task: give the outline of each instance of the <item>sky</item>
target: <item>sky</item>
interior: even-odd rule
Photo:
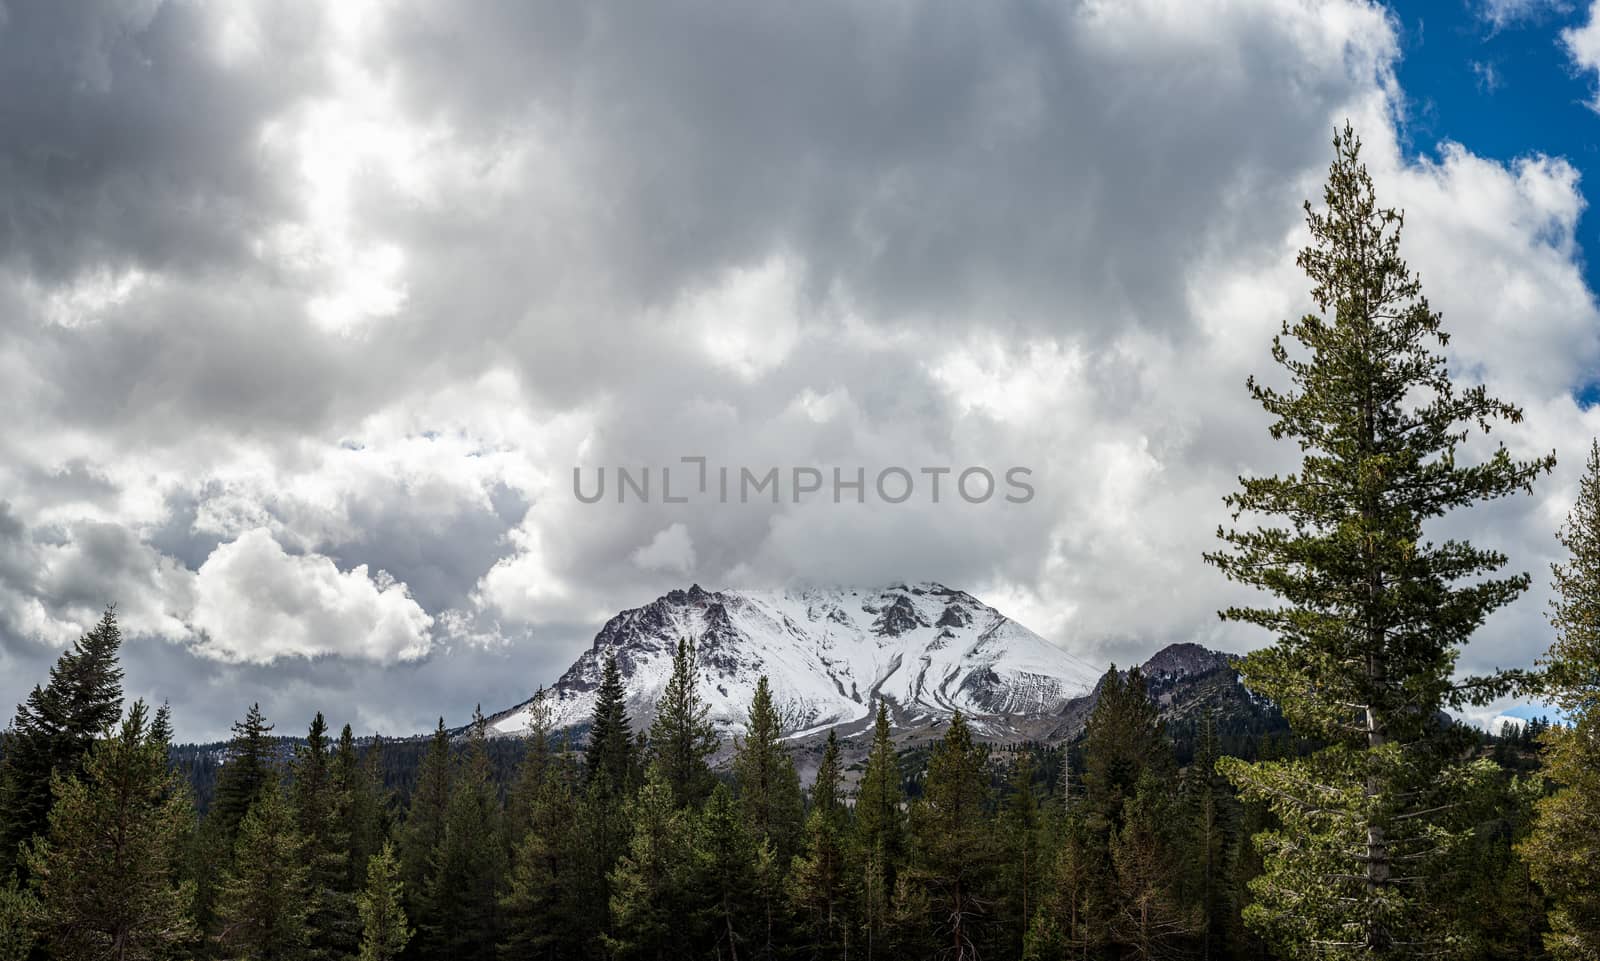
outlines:
[[[1407,211],[1402,249],[1448,328],[1451,371],[1525,408],[1525,422],[1471,441],[1464,455],[1557,453],[1560,465],[1532,494],[1471,509],[1430,529],[1502,549],[1535,587],[1488,621],[1459,661],[1463,671],[1528,665],[1547,647],[1548,568],[1600,410],[1597,226],[1587,200],[1600,176],[1600,23],[1588,2],[1478,0],[1383,6],[1352,0],[729,4],[512,3],[0,2],[0,589],[0,704],[18,701],[108,602],[122,618],[128,695],[172,702],[180,738],[217,739],[253,700],[285,731],[301,730],[317,709],[363,733],[406,734],[518,702],[565,670],[610,614],[695,582],[712,589],[937,581],[970,591],[1081,658],[1128,665],[1177,640],[1242,652],[1271,640],[1215,613],[1248,597],[1203,563],[1238,476],[1292,465],[1243,387],[1251,373],[1272,379],[1268,342],[1280,323],[1312,308],[1293,256],[1306,239],[1301,202],[1319,195],[1335,125],[1354,125],[1382,200]],[[719,497],[718,474],[776,468],[781,497]],[[617,467],[651,477],[650,497],[617,497]],[[581,498],[605,469],[611,486],[595,504]]]

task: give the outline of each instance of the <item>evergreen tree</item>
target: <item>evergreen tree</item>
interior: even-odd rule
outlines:
[[[978,958],[985,937],[984,926],[991,923],[992,889],[995,851],[992,827],[984,813],[989,800],[988,781],[982,755],[961,712],[954,713],[945,734],[930,759],[923,796],[912,808],[912,828],[914,843],[913,878],[926,894],[935,920],[934,943],[942,945],[941,955],[959,961]]]
[[[270,736],[273,726],[268,724],[257,703],[250,706],[244,719],[233,724],[227,759],[218,776],[216,792],[208,821],[213,823],[224,847],[231,847],[244,816],[261,798],[275,790],[277,783],[277,764],[273,741]]]
[[[680,808],[667,775],[659,765],[649,767],[645,785],[627,808],[634,832],[626,854],[621,858],[611,876],[611,928],[604,938],[608,951],[619,960],[679,958],[688,952],[675,949],[680,943],[680,927],[687,913],[683,897],[691,882],[687,875],[693,863],[692,813]]]
[[[252,704],[243,720],[233,724],[225,762],[218,773],[216,787],[208,815],[192,835],[189,857],[189,872],[196,882],[195,910],[196,920],[202,931],[212,931],[215,925],[215,907],[223,877],[231,866],[236,839],[243,818],[259,799],[277,788],[278,776],[275,746],[270,734],[273,726],[266,722],[258,704]]]
[[[451,795],[451,759],[450,740],[441,716],[422,762],[400,838],[400,858],[403,889],[407,898],[407,914],[419,927],[426,929],[439,921],[431,912],[430,886],[436,861],[443,844]]]
[[[1527,576],[1494,577],[1506,558],[1462,541],[1428,542],[1422,525],[1456,508],[1526,490],[1554,457],[1516,463],[1502,446],[1481,465],[1461,466],[1455,454],[1472,426],[1520,420],[1521,410],[1488,396],[1481,386],[1458,391],[1434,345],[1447,338],[1398,249],[1402,214],[1379,207],[1349,125],[1336,137],[1324,212],[1306,208],[1312,243],[1298,257],[1319,312],[1284,325],[1272,348],[1291,385],[1282,391],[1250,380],[1249,392],[1274,418],[1272,437],[1296,441],[1304,455],[1297,474],[1241,478],[1241,490],[1226,499],[1232,512],[1280,520],[1284,525],[1217,531],[1229,548],[1205,556],[1231,579],[1277,594],[1279,606],[1229,608],[1222,617],[1258,625],[1275,634],[1275,645],[1246,657],[1241,671],[1252,689],[1275,699],[1299,734],[1332,744],[1312,759],[1251,765],[1227,761],[1224,770],[1248,795],[1270,802],[1285,828],[1265,836],[1266,872],[1252,887],[1258,897],[1246,918],[1291,956],[1385,958],[1436,953],[1448,941],[1430,885],[1456,834],[1446,822],[1462,788],[1477,786],[1488,772],[1459,765],[1441,741],[1440,710],[1505,691],[1505,676],[1456,683],[1452,678],[1457,652],[1486,616],[1526,589]]]
[[[21,846],[47,829],[54,777],[78,775],[95,739],[109,730],[120,718],[122,703],[122,672],[119,661],[120,633],[113,608],[108,607],[95,627],[77,639],[52,667],[45,687],[35,686],[17,711],[7,735],[0,764],[0,876],[25,867],[17,862]]]
[[[335,796],[342,800],[341,816],[337,834],[344,839],[347,876],[346,890],[355,891],[366,885],[369,860],[380,851],[387,838],[387,800],[379,767],[382,750],[381,740],[374,738],[364,759],[357,751],[351,727],[347,723],[342,730],[331,761]]]
[[[513,847],[531,827],[534,819],[534,809],[549,780],[554,761],[550,736],[550,710],[545,698],[545,690],[541,687],[528,705],[529,718],[524,738],[526,749],[518,770],[516,782],[510,793],[507,815],[508,838]]]
[[[1558,536],[1568,555],[1567,562],[1553,565],[1555,596],[1550,617],[1557,636],[1542,664],[1548,697],[1567,713],[1571,727],[1549,727],[1542,733],[1545,774],[1560,785],[1555,792],[1539,800],[1536,827],[1519,848],[1535,879],[1551,898],[1550,929],[1545,942],[1552,955],[1562,961],[1600,958],[1600,442],[1593,441],[1576,503]]]
[[[446,814],[445,828],[430,880],[428,923],[423,930],[424,946],[431,955],[466,961],[493,958],[499,936],[498,884],[507,867],[498,791],[491,778],[486,740],[486,722],[480,711],[475,711],[463,768],[453,786]]]
[[[904,855],[904,841],[901,806],[903,795],[898,759],[892,743],[886,705],[880,701],[875,721],[873,741],[857,792],[853,836],[855,860],[861,882],[859,905],[863,933],[862,944],[867,961],[884,956],[883,945],[890,921],[891,905]]]
[[[1022,751],[1014,763],[1008,783],[1009,791],[1001,812],[999,837],[1003,846],[1003,899],[1006,930],[1002,939],[1008,957],[1019,957],[1027,929],[1037,908],[1043,876],[1043,821],[1033,781],[1036,768],[1031,752]]]
[[[1121,823],[1123,805],[1133,794],[1142,778],[1148,771],[1163,779],[1174,771],[1171,751],[1157,708],[1150,700],[1144,678],[1138,668],[1131,668],[1124,677],[1113,665],[1101,681],[1095,706],[1087,722],[1084,739],[1084,785],[1086,804],[1113,826]]]
[[[1195,890],[1195,899],[1201,908],[1199,946],[1201,961],[1223,956],[1232,937],[1233,921],[1238,912],[1238,903],[1229,880],[1237,835],[1235,800],[1216,767],[1220,754],[1213,713],[1208,708],[1201,718],[1196,753],[1182,783],[1190,830],[1189,847],[1191,858],[1189,870]]]
[[[513,849],[507,886],[500,903],[504,929],[500,954],[505,960],[543,958],[552,961],[580,957],[587,950],[590,935],[599,929],[586,926],[589,913],[583,899],[582,877],[584,833],[577,788],[577,772],[569,760],[553,756],[543,764],[544,773],[535,786],[525,766],[519,780],[519,791],[532,792],[524,802],[527,820]]]
[[[1098,834],[1089,827],[1087,810],[1080,805],[1068,809],[1063,816],[1054,858],[1046,874],[1039,905],[1031,920],[1023,954],[1030,961],[1064,961],[1101,957],[1109,944],[1108,898],[1110,867]]]
[[[135,701],[116,735],[94,746],[81,776],[57,776],[47,838],[35,839],[25,858],[41,904],[42,929],[54,959],[162,959],[179,952],[198,935],[191,914],[193,885],[177,879],[181,845],[194,816],[186,787],[168,767],[165,741],[153,737],[144,703]]]
[[[359,945],[360,932],[355,904],[356,889],[351,885],[349,835],[346,826],[348,796],[341,791],[335,776],[324,715],[318,711],[310,725],[305,743],[298,748],[292,770],[291,795],[312,893],[311,910],[308,920],[311,936],[310,958],[314,961],[332,961],[355,953]]]
[[[751,831],[750,819],[742,814],[726,784],[716,785],[699,820],[696,848],[694,896],[701,906],[702,928],[711,946],[709,955],[719,958],[769,958],[773,956],[768,890],[772,877],[773,860],[770,845]]]
[[[604,789],[620,796],[633,786],[636,756],[629,716],[626,709],[626,694],[613,651],[605,659],[588,736],[586,767],[590,782],[601,781]]]
[[[694,647],[686,640],[680,639],[673,659],[673,669],[656,707],[656,715],[650,728],[648,761],[658,767],[670,786],[679,806],[697,806],[705,800],[715,782],[707,760],[719,746],[716,730],[709,718],[709,708],[696,689]]]
[[[838,739],[831,730],[812,790],[812,810],[806,822],[804,852],[793,859],[787,882],[790,900],[801,920],[800,930],[813,947],[814,956],[820,959],[845,958],[848,954],[850,940],[849,909],[850,882],[847,863],[845,809],[839,798],[841,776]]]
[[[0,961],[27,961],[32,957],[36,941],[36,928],[41,911],[37,900],[27,888],[19,884],[14,875],[0,885]]]
[[[366,885],[357,900],[362,929],[362,934],[358,956],[359,961],[395,961],[413,936],[402,906],[403,883],[400,878],[399,866],[392,843],[385,842],[380,850],[368,860]]]
[[[1185,956],[1191,938],[1201,926],[1198,911],[1183,902],[1179,894],[1175,844],[1170,831],[1175,820],[1167,798],[1167,786],[1147,771],[1126,805],[1120,826],[1113,829],[1110,848],[1114,882],[1111,894],[1110,934],[1112,942],[1120,946],[1124,958],[1151,959]]]
[[[803,822],[803,800],[793,760],[783,743],[781,725],[766,676],[760,676],[749,710],[746,736],[736,741],[733,769],[741,806],[754,836],[769,843],[780,864],[787,864],[797,850]]]
[[[308,923],[312,890],[292,807],[278,788],[267,789],[240,822],[232,866],[223,879],[217,905],[217,938],[221,957],[254,961],[300,961],[308,956],[311,933]]]

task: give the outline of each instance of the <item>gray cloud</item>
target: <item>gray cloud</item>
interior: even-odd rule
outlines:
[[[256,698],[288,731],[319,708],[391,734],[521,699],[568,664],[608,614],[695,579],[711,587],[939,579],[971,590],[1083,656],[1128,662],[1179,638],[1239,648],[1264,640],[1214,619],[1234,593],[1200,562],[1235,476],[1288,463],[1241,389],[1280,319],[1308,308],[1293,262],[1301,200],[1317,190],[1333,123],[1355,118],[1385,196],[1411,209],[1408,250],[1455,333],[1453,366],[1530,406],[1527,426],[1506,435],[1518,449],[1576,451],[1600,424],[1569,395],[1600,352],[1573,231],[1583,201],[1569,166],[1539,158],[1504,167],[1451,147],[1430,161],[1402,161],[1393,24],[1368,3],[1185,5],[1014,2],[788,6],[545,4],[197,5],[153,1],[131,7],[8,3],[0,40],[0,406],[17,414],[0,425],[0,699],[19,698],[59,647],[111,599],[124,606],[130,691],[174,700],[183,734],[215,737]],[[1031,467],[1038,494],[1029,504],[579,504],[570,493],[571,467],[674,467],[685,454],[738,468]],[[1455,522],[1540,573],[1573,476],[1568,468],[1539,494]],[[1489,624],[1466,664],[1526,662],[1541,646],[1537,595]],[[363,634],[365,611],[393,629]],[[273,583],[272,604],[244,600]]]

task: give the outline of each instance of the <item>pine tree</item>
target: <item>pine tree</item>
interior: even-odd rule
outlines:
[[[364,758],[358,753],[351,727],[347,723],[342,730],[331,761],[335,795],[343,800],[338,834],[345,840],[347,890],[355,891],[366,885],[368,860],[380,851],[388,836],[387,813],[388,802],[379,767],[382,749],[381,741],[375,737]]]
[[[1102,957],[1109,945],[1109,910],[1110,868],[1107,852],[1098,833],[1089,827],[1087,810],[1080,804],[1064,811],[1054,857],[1046,873],[1038,907],[1031,920],[1023,954],[1030,961],[1062,961]]]
[[[1205,556],[1231,579],[1274,593],[1280,606],[1229,608],[1222,617],[1261,626],[1275,635],[1275,644],[1244,659],[1242,673],[1251,689],[1274,698],[1298,733],[1333,745],[1311,759],[1252,765],[1227,760],[1224,770],[1248,795],[1270,802],[1285,828],[1262,837],[1267,863],[1247,919],[1292,957],[1403,957],[1437,952],[1449,939],[1429,887],[1454,835],[1447,821],[1463,782],[1478,785],[1489,772],[1461,767],[1441,743],[1440,710],[1506,691],[1504,675],[1458,683],[1452,677],[1458,651],[1485,618],[1526,589],[1528,576],[1495,577],[1506,557],[1457,540],[1426,541],[1422,525],[1459,507],[1525,490],[1554,458],[1514,462],[1503,446],[1476,467],[1457,464],[1456,453],[1472,427],[1521,420],[1521,411],[1475,387],[1457,391],[1440,353],[1447,336],[1398,251],[1402,214],[1379,207],[1349,125],[1337,134],[1323,212],[1306,207],[1312,243],[1298,256],[1319,311],[1284,326],[1271,351],[1290,382],[1284,390],[1249,381],[1250,394],[1273,416],[1272,437],[1296,441],[1304,455],[1297,474],[1241,478],[1241,489],[1226,500],[1236,520],[1244,514],[1281,521],[1281,525],[1217,531],[1229,548]]]
[[[742,814],[726,784],[716,785],[699,820],[696,841],[693,894],[701,909],[701,927],[711,945],[710,957],[770,958],[773,953],[768,897],[764,896],[770,880],[773,862],[770,845],[752,832],[749,818]]]
[[[657,959],[680,956],[674,947],[679,941],[679,928],[688,913],[682,898],[691,881],[687,875],[693,864],[692,812],[681,809],[665,772],[658,764],[649,767],[644,787],[627,807],[634,832],[626,852],[611,875],[611,926],[604,939],[608,951],[617,959]]]
[[[694,647],[686,640],[680,639],[674,656],[672,672],[658,702],[649,737],[649,763],[659,768],[668,783],[679,806],[699,806],[709,794],[714,783],[708,761],[719,745],[716,730],[709,718],[709,708],[696,689]]]
[[[153,736],[144,702],[135,701],[116,735],[94,745],[81,776],[57,776],[47,838],[35,839],[25,857],[41,905],[42,929],[54,959],[116,958],[125,961],[165,958],[182,950],[198,935],[190,913],[194,885],[177,880],[181,844],[194,819],[186,786],[167,765],[166,742]]]
[[[1198,910],[1182,901],[1178,891],[1179,871],[1175,870],[1176,844],[1171,832],[1175,819],[1168,796],[1168,786],[1147,771],[1126,805],[1121,825],[1113,829],[1110,850],[1114,878],[1111,895],[1110,933],[1113,943],[1119,945],[1125,958],[1152,959],[1185,956],[1191,939],[1201,925]]]
[[[406,914],[423,930],[438,922],[431,912],[429,892],[435,864],[445,836],[447,813],[451,796],[451,760],[450,739],[441,716],[420,766],[417,783],[411,797],[408,812],[400,833],[400,858],[403,889],[407,897]]]
[[[792,758],[783,744],[781,724],[766,677],[760,676],[748,713],[746,737],[736,741],[733,769],[741,806],[754,836],[769,842],[780,864],[787,864],[797,850],[803,823],[804,806],[797,773]]]
[[[228,757],[219,774],[214,801],[208,821],[213,822],[226,847],[231,847],[244,816],[261,798],[275,789],[277,784],[277,765],[273,742],[269,735],[273,728],[265,719],[257,703],[250,706],[244,719],[232,725],[233,735],[228,748]]]
[[[863,776],[858,786],[853,833],[854,859],[861,879],[860,910],[863,933],[862,945],[867,961],[885,955],[882,950],[890,919],[891,905],[904,855],[904,839],[901,807],[903,796],[898,759],[892,743],[886,705],[880,701],[875,722],[873,739]]]
[[[586,767],[590,781],[601,781],[603,789],[619,796],[629,791],[635,782],[634,773],[636,757],[630,721],[626,708],[626,694],[614,653],[608,653],[605,659],[588,736]]]
[[[331,961],[356,953],[360,935],[355,907],[356,889],[351,885],[349,839],[346,823],[348,800],[336,782],[324,716],[318,711],[310,725],[305,743],[298,748],[292,770],[291,796],[312,892],[311,912],[308,919],[311,935],[310,957],[315,961]]]
[[[274,787],[265,791],[240,822],[232,867],[223,878],[217,906],[217,938],[221,957],[265,961],[300,961],[308,956],[311,933],[308,923],[312,891],[291,806],[281,790]]]
[[[37,938],[36,929],[41,910],[37,900],[27,888],[19,884],[14,874],[0,885],[0,961],[27,961],[32,957]]]
[[[1196,753],[1182,783],[1190,831],[1189,846],[1192,862],[1189,866],[1195,888],[1195,899],[1201,907],[1199,950],[1201,961],[1224,955],[1232,935],[1233,919],[1237,916],[1238,906],[1228,879],[1232,869],[1232,856],[1237,835],[1235,800],[1216,768],[1220,753],[1213,712],[1208,708],[1201,717]]]
[[[933,940],[942,946],[941,955],[959,961],[978,958],[985,936],[984,926],[992,922],[993,874],[996,853],[991,825],[985,812],[989,800],[988,779],[981,753],[961,712],[956,712],[929,762],[923,797],[911,808],[914,851],[912,875],[929,900],[936,923]]]
[[[1084,787],[1086,803],[1113,826],[1120,824],[1123,806],[1147,771],[1163,779],[1172,773],[1174,766],[1170,747],[1156,706],[1150,701],[1144,679],[1138,668],[1130,669],[1124,677],[1113,665],[1101,682],[1095,706],[1087,722],[1084,739]]]
[[[122,672],[119,661],[120,635],[114,608],[108,607],[96,626],[76,640],[51,668],[46,686],[34,688],[18,709],[5,740],[5,751],[0,763],[0,876],[24,868],[17,861],[21,845],[46,831],[52,796],[52,777],[78,775],[95,740],[115,725],[122,712]]]
[[[501,956],[506,960],[542,958],[554,961],[582,956],[592,931],[586,928],[587,906],[583,901],[581,878],[584,837],[577,787],[578,773],[570,761],[554,755],[543,763],[543,774],[536,786],[525,768],[519,780],[519,790],[532,793],[522,803],[526,812],[521,836],[514,846],[506,889],[500,900],[503,925]]]
[[[999,833],[1003,848],[1003,895],[1006,931],[1003,937],[1008,956],[1019,956],[1027,929],[1038,906],[1039,889],[1042,885],[1043,821],[1033,781],[1036,768],[1031,752],[1022,751],[1014,763],[1008,783],[1009,793],[1002,808]]]
[[[801,920],[801,929],[820,960],[847,957],[850,942],[848,916],[850,885],[847,862],[845,809],[839,798],[841,777],[838,739],[834,732],[830,731],[812,790],[811,812],[806,822],[804,852],[793,859],[787,883],[790,900]]]
[[[530,702],[528,709],[529,718],[524,737],[526,749],[518,769],[516,782],[510,792],[507,814],[508,839],[513,847],[532,826],[535,806],[549,779],[554,762],[550,734],[550,709],[545,698],[545,690],[541,687]]]
[[[365,888],[356,900],[363,929],[358,956],[359,961],[394,961],[406,947],[412,936],[403,907],[403,883],[399,876],[399,866],[392,843],[386,841],[380,850],[368,860]]]
[[[462,771],[455,781],[447,808],[444,835],[436,856],[428,890],[429,920],[423,931],[423,944],[429,954],[464,961],[487,961],[494,956],[499,937],[499,906],[497,886],[507,867],[498,791],[490,775],[486,738],[486,722],[481,712],[475,710]]]
[[[1569,558],[1553,567],[1555,593],[1551,621],[1557,636],[1542,664],[1548,697],[1566,713],[1572,726],[1547,728],[1542,735],[1544,772],[1561,787],[1538,801],[1536,827],[1518,848],[1536,880],[1553,901],[1546,947],[1560,961],[1600,958],[1600,442],[1593,442],[1576,502],[1558,536]]]

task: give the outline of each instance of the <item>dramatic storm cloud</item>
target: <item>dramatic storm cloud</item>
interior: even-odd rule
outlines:
[[[1203,562],[1236,475],[1291,463],[1242,389],[1281,321],[1311,307],[1293,255],[1305,238],[1299,204],[1318,195],[1336,123],[1356,125],[1383,198],[1407,209],[1406,253],[1451,331],[1451,370],[1526,406],[1526,423],[1498,434],[1518,455],[1557,450],[1563,465],[1534,495],[1453,517],[1447,528],[1502,549],[1541,586],[1488,624],[1462,667],[1526,665],[1545,645],[1543,576],[1598,412],[1586,406],[1600,353],[1600,321],[1584,270],[1578,169],[1532,142],[1505,160],[1450,140],[1421,150],[1411,137],[1400,18],[1365,2],[648,3],[60,3],[0,2],[0,405],[0,700],[18,700],[62,647],[114,601],[124,617],[130,692],[174,701],[181,736],[214,738],[254,699],[288,731],[319,708],[364,730],[406,733],[520,700],[571,662],[607,615],[693,581],[712,588],[936,579],[971,591],[1084,658],[1130,663],[1177,639],[1242,651],[1268,639],[1215,618],[1237,594]],[[1597,61],[1593,24],[1581,16],[1548,46],[1582,102]],[[1473,16],[1483,29],[1509,29],[1537,5],[1493,2]],[[776,469],[780,495],[738,496],[739,472]],[[994,495],[972,504],[957,484],[974,466],[994,476]],[[650,498],[617,503],[619,467],[651,480]],[[573,468],[590,490],[603,468],[607,494],[594,504],[574,496]],[[1032,495],[1007,500],[1006,470],[1022,467]],[[721,467],[734,472],[734,495],[717,496]]]

